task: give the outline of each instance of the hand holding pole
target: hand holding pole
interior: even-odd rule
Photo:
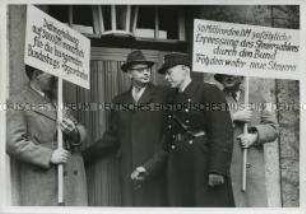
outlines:
[[[246,190],[246,185],[247,179],[246,179],[247,161],[247,148],[242,148],[242,187],[241,191],[245,192]],[[249,78],[247,77],[245,77],[245,105],[248,105],[249,103]],[[248,127],[247,123],[245,123],[243,128],[243,133],[246,134],[248,133]]]

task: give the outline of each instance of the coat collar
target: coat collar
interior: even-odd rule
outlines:
[[[42,96],[38,92],[34,90],[28,85],[21,94],[21,95],[20,99],[22,103],[29,104],[30,104],[31,110],[32,111],[43,116],[47,117],[48,119],[56,121],[57,119],[57,112],[56,108],[49,99]]]
[[[153,102],[154,97],[156,93],[156,86],[154,84],[150,83],[146,86],[146,88],[139,100],[138,99],[138,104],[141,103],[149,103]],[[124,99],[123,102],[126,103],[135,103],[135,101],[132,95],[132,87],[130,87],[130,88],[127,92],[123,94]]]
[[[187,97],[191,97],[194,96],[194,95],[197,91],[201,84],[201,82],[200,81],[192,80],[182,93],[186,95]]]
[[[155,91],[155,86],[153,84],[149,83],[146,87],[145,91],[144,92],[140,98],[138,102],[139,103],[151,103],[153,100],[156,90]]]

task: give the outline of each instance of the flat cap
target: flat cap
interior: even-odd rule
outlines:
[[[159,68],[158,73],[163,74],[165,74],[168,69],[175,66],[180,65],[190,66],[190,60],[187,54],[183,53],[170,53],[172,54],[165,55],[164,58],[164,62],[160,69]]]

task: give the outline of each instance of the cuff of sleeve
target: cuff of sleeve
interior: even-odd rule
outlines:
[[[257,145],[261,145],[265,143],[265,142],[269,142],[274,141],[275,137],[275,134],[273,133],[271,133],[271,129],[267,129],[266,125],[258,125],[253,127],[250,127],[249,131],[250,130],[252,132],[257,132],[258,136],[257,142],[256,143]]]
[[[77,125],[76,127],[78,131],[79,137],[79,142],[82,143],[85,141],[86,137],[86,132],[85,128],[81,125]]]
[[[220,171],[215,170],[211,170],[210,169],[209,174],[212,174],[221,175],[225,177],[229,175],[229,172],[226,170],[222,170],[222,172]]]
[[[53,152],[54,151],[48,148],[43,148],[41,154],[42,156],[41,161],[40,163],[41,167],[46,169],[50,168],[52,163],[51,162],[51,157]]]
[[[147,162],[142,165],[142,166],[146,171],[147,175],[151,175],[152,173],[152,168],[153,164],[152,161],[147,161]]]

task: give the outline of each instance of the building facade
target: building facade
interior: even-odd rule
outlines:
[[[90,90],[83,89],[68,83],[64,84],[65,103],[78,103],[80,110],[75,112],[75,116],[86,126],[89,136],[87,143],[89,145],[102,136],[108,125],[108,112],[99,109],[103,103],[109,103],[114,96],[128,89],[130,81],[119,68],[132,50],[141,49],[149,60],[154,61],[153,72],[153,82],[157,84],[165,84],[164,78],[155,72],[163,62],[163,56],[168,53],[175,52],[192,53],[193,33],[193,22],[194,18],[245,24],[249,24],[281,28],[299,29],[299,6],[270,6],[258,5],[246,6],[214,5],[204,6],[183,5],[179,6],[135,5],[39,5],[38,7],[61,22],[66,23],[86,36],[91,39]],[[269,178],[265,184],[269,189],[269,206],[299,206],[299,111],[295,109],[291,111],[277,112],[281,133],[278,143],[266,146],[266,172]],[[120,198],[118,161],[114,155],[110,154],[102,158],[93,165],[87,168],[89,200],[89,204],[93,206],[115,206],[120,205]],[[24,58],[26,10],[26,5],[9,5],[8,10],[9,74],[10,95],[16,94],[27,81],[24,71]],[[251,85],[253,91],[264,91],[268,101],[284,103],[299,103],[299,81],[269,80],[253,79]],[[14,180],[11,184],[12,204],[18,204],[18,197],[14,190]],[[210,79],[212,75],[204,75],[194,74],[196,78]],[[10,169],[13,174],[14,169]]]

